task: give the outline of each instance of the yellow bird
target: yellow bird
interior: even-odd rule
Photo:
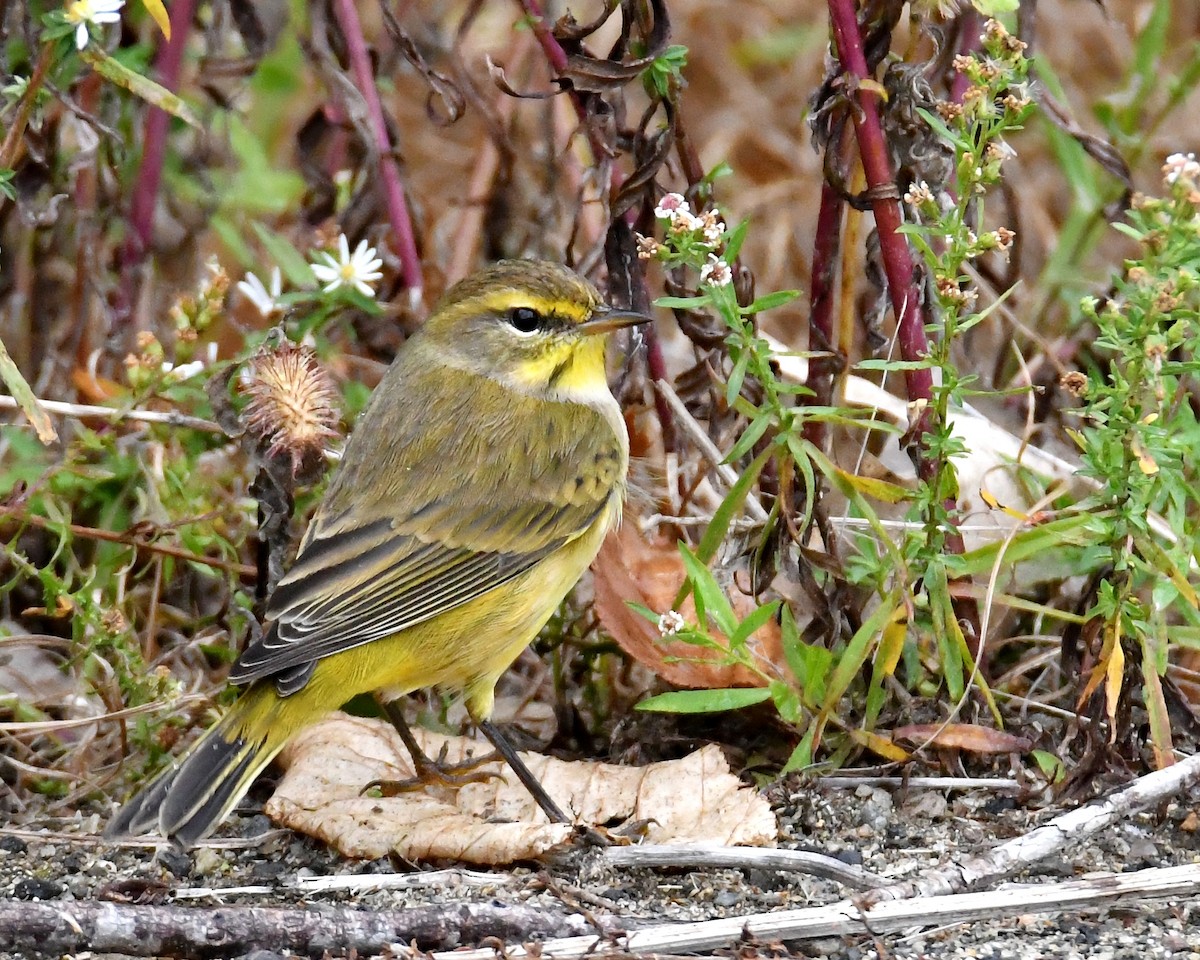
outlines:
[[[266,611],[272,626],[234,665],[230,681],[249,685],[225,716],[181,758],[126,804],[107,829],[110,837],[157,831],[186,847],[211,834],[289,738],[360,693],[377,692],[386,703],[425,686],[463,693],[470,715],[503,753],[552,819],[565,819],[489,721],[496,682],[557,609],[620,518],[626,482],[629,442],[621,412],[606,383],[605,335],[647,318],[606,307],[594,287],[561,265],[537,261],[502,261],[455,285],[420,330],[405,344],[360,418],[322,503],[311,522],[293,566],[273,592]],[[386,712],[403,727],[397,708]]]

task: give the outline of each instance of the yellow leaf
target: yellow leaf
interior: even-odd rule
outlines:
[[[911,492],[904,487],[884,481],[860,476],[851,472],[835,468],[838,475],[842,480],[860,493],[882,502],[892,504],[898,503],[907,499],[911,496]]]
[[[1137,458],[1139,468],[1144,475],[1151,476],[1156,474],[1159,470],[1158,465],[1151,455],[1146,451],[1138,439],[1134,438],[1131,443],[1131,450]]]
[[[909,758],[909,753],[903,748],[888,738],[872,732],[860,729],[852,729],[850,733],[853,740],[884,759],[895,762],[906,762]]]
[[[1119,636],[1118,635],[1106,668],[1105,690],[1106,704],[1106,712],[1108,716],[1110,725],[1110,742],[1115,742],[1117,730],[1116,717],[1122,686],[1125,659]]]
[[[169,17],[162,0],[143,0],[143,5],[158,26],[166,40],[170,42],[171,36],[171,25]]]

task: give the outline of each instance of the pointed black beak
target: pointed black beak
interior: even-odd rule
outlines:
[[[628,327],[651,322],[651,318],[635,311],[612,308],[605,305],[600,305],[594,309],[589,319],[580,324],[577,329],[585,335],[604,335]]]

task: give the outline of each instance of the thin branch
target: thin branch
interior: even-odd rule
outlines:
[[[244,579],[251,580],[257,575],[257,567],[232,561],[206,557],[178,548],[145,540],[128,533],[121,533],[69,523],[64,524],[19,510],[13,507],[0,505],[0,518],[9,517],[22,524],[55,532],[65,529],[77,537],[121,544],[235,574]]]
[[[46,412],[83,419],[98,418],[114,423],[129,421],[163,424],[216,434],[224,434],[223,428],[211,421],[171,411],[130,410],[42,399],[38,398],[38,403]],[[0,396],[0,409],[19,409],[18,404],[11,396]]]

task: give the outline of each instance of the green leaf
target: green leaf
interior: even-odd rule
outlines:
[[[715,512],[697,548],[697,556],[704,565],[710,562],[724,538],[735,515],[739,512],[746,497],[771,455],[772,450],[768,449],[763,451],[746,467]]]
[[[750,452],[761,439],[772,424],[773,418],[770,412],[761,412],[749,424],[722,462],[727,463],[735,462]]]
[[[898,590],[894,589],[881,599],[880,603],[854,634],[846,648],[839,657],[828,685],[822,709],[824,716],[834,712],[838,702],[848,688],[853,679],[860,673],[872,649],[882,633],[884,627],[894,615],[898,601]]]
[[[261,243],[281,270],[288,283],[295,287],[310,288],[318,283],[310,265],[295,247],[286,239],[256,220],[252,226]]]
[[[749,305],[740,309],[743,315],[747,315],[759,313],[781,306],[797,298],[801,293],[797,290],[782,290],[757,298]]]
[[[1002,14],[1014,12],[1019,8],[1019,0],[972,0],[973,6],[982,14],[990,18],[996,18]]]
[[[778,610],[782,601],[775,600],[757,608],[738,624],[737,628],[729,638],[731,648],[744,645],[754,633],[770,621]]]
[[[749,221],[744,219],[730,234],[724,251],[722,257],[727,263],[732,264],[737,257],[748,233]]]
[[[58,440],[58,434],[50,418],[10,355],[0,340],[0,377],[21,410],[29,420],[43,445],[48,446]]]
[[[737,628],[737,618],[726,595],[705,563],[694,554],[685,543],[680,542],[679,549],[686,571],[694,589],[697,608],[699,625],[704,627],[704,620],[700,616],[700,606],[702,602],[707,615],[726,637],[731,637]]]
[[[710,305],[710,298],[706,295],[703,296],[687,297],[664,296],[654,300],[654,306],[666,309],[691,309],[704,307]]]
[[[727,688],[712,690],[695,690],[670,692],[651,697],[638,703],[637,710],[688,714],[722,712],[738,709],[764,702],[771,697],[768,688]]]
[[[187,104],[178,96],[159,84],[131,70],[98,49],[89,47],[80,52],[81,58],[102,76],[133,94],[183,121],[197,130],[203,129],[200,122]]]

